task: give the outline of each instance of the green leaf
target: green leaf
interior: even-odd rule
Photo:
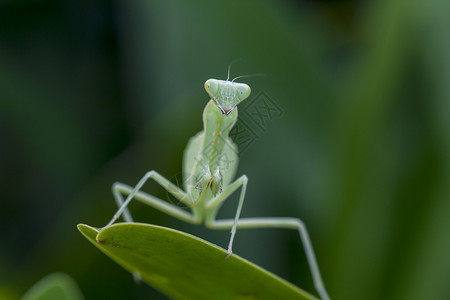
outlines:
[[[153,225],[134,223],[120,223],[101,230],[82,224],[77,225],[80,232],[99,249],[119,264],[136,276],[162,292],[176,299],[315,299],[314,297],[282,279],[234,254],[229,259],[225,259],[227,252],[223,249],[194,236],[172,229]]]
[[[72,278],[67,275],[63,273],[53,273],[46,276],[40,280],[28,290],[26,294],[20,300],[83,300],[84,298],[82,294],[77,285]]]

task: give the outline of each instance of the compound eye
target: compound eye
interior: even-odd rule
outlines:
[[[217,90],[218,86],[217,81],[213,79],[208,79],[205,83],[205,88],[207,92],[211,94],[215,94]]]
[[[250,90],[249,86],[245,85],[243,85],[239,87],[238,92],[238,97],[239,97],[241,101],[248,97],[250,94]]]

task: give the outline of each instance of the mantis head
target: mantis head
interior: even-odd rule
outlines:
[[[251,91],[250,87],[246,84],[226,80],[208,79],[205,83],[205,88],[210,97],[215,101],[217,105],[220,109],[223,115],[228,115],[238,104],[249,96]]]

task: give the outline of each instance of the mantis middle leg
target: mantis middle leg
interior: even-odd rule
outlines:
[[[119,208],[109,223],[105,227],[112,225],[123,213],[125,221],[132,222],[132,218],[127,208],[132,199],[136,199],[179,219],[189,223],[198,224],[200,221],[199,217],[194,214],[189,213],[182,209],[172,204],[146,193],[140,191],[140,190],[147,180],[152,179],[166,189],[170,193],[185,204],[191,207],[192,205],[190,197],[185,192],[155,171],[150,171],[145,174],[134,188],[121,183],[115,183],[112,188],[114,197]],[[123,199],[122,194],[128,195],[125,201]]]
[[[209,211],[205,222],[207,227],[211,227],[215,219],[216,215],[218,209],[220,204],[224,201],[235,191],[240,187],[242,187],[241,190],[240,197],[234,221],[232,226],[230,226],[231,230],[231,236],[228,248],[228,253],[227,258],[231,257],[232,251],[232,246],[238,222],[244,201],[245,195],[248,179],[246,175],[243,175],[228,186],[220,193],[206,203],[205,208]]]
[[[322,300],[328,300],[330,299],[324,286],[310,238],[305,225],[299,218],[293,218],[281,217],[279,218],[252,218],[240,219],[237,224],[237,228],[245,229],[266,228],[275,228],[294,229],[298,230],[306,255],[313,279],[315,287]],[[209,225],[210,228],[215,229],[227,229],[236,227],[235,220],[229,219],[225,220],[213,220]]]

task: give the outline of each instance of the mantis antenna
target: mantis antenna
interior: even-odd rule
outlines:
[[[228,67],[228,72],[226,81],[229,81],[231,66],[237,62],[243,59],[241,58],[237,58],[239,59],[236,59],[229,64]]]
[[[236,79],[241,78],[255,77],[258,76],[266,76],[266,74],[260,73],[254,73],[256,74],[251,74],[241,75],[234,78],[231,82],[234,82]]]

